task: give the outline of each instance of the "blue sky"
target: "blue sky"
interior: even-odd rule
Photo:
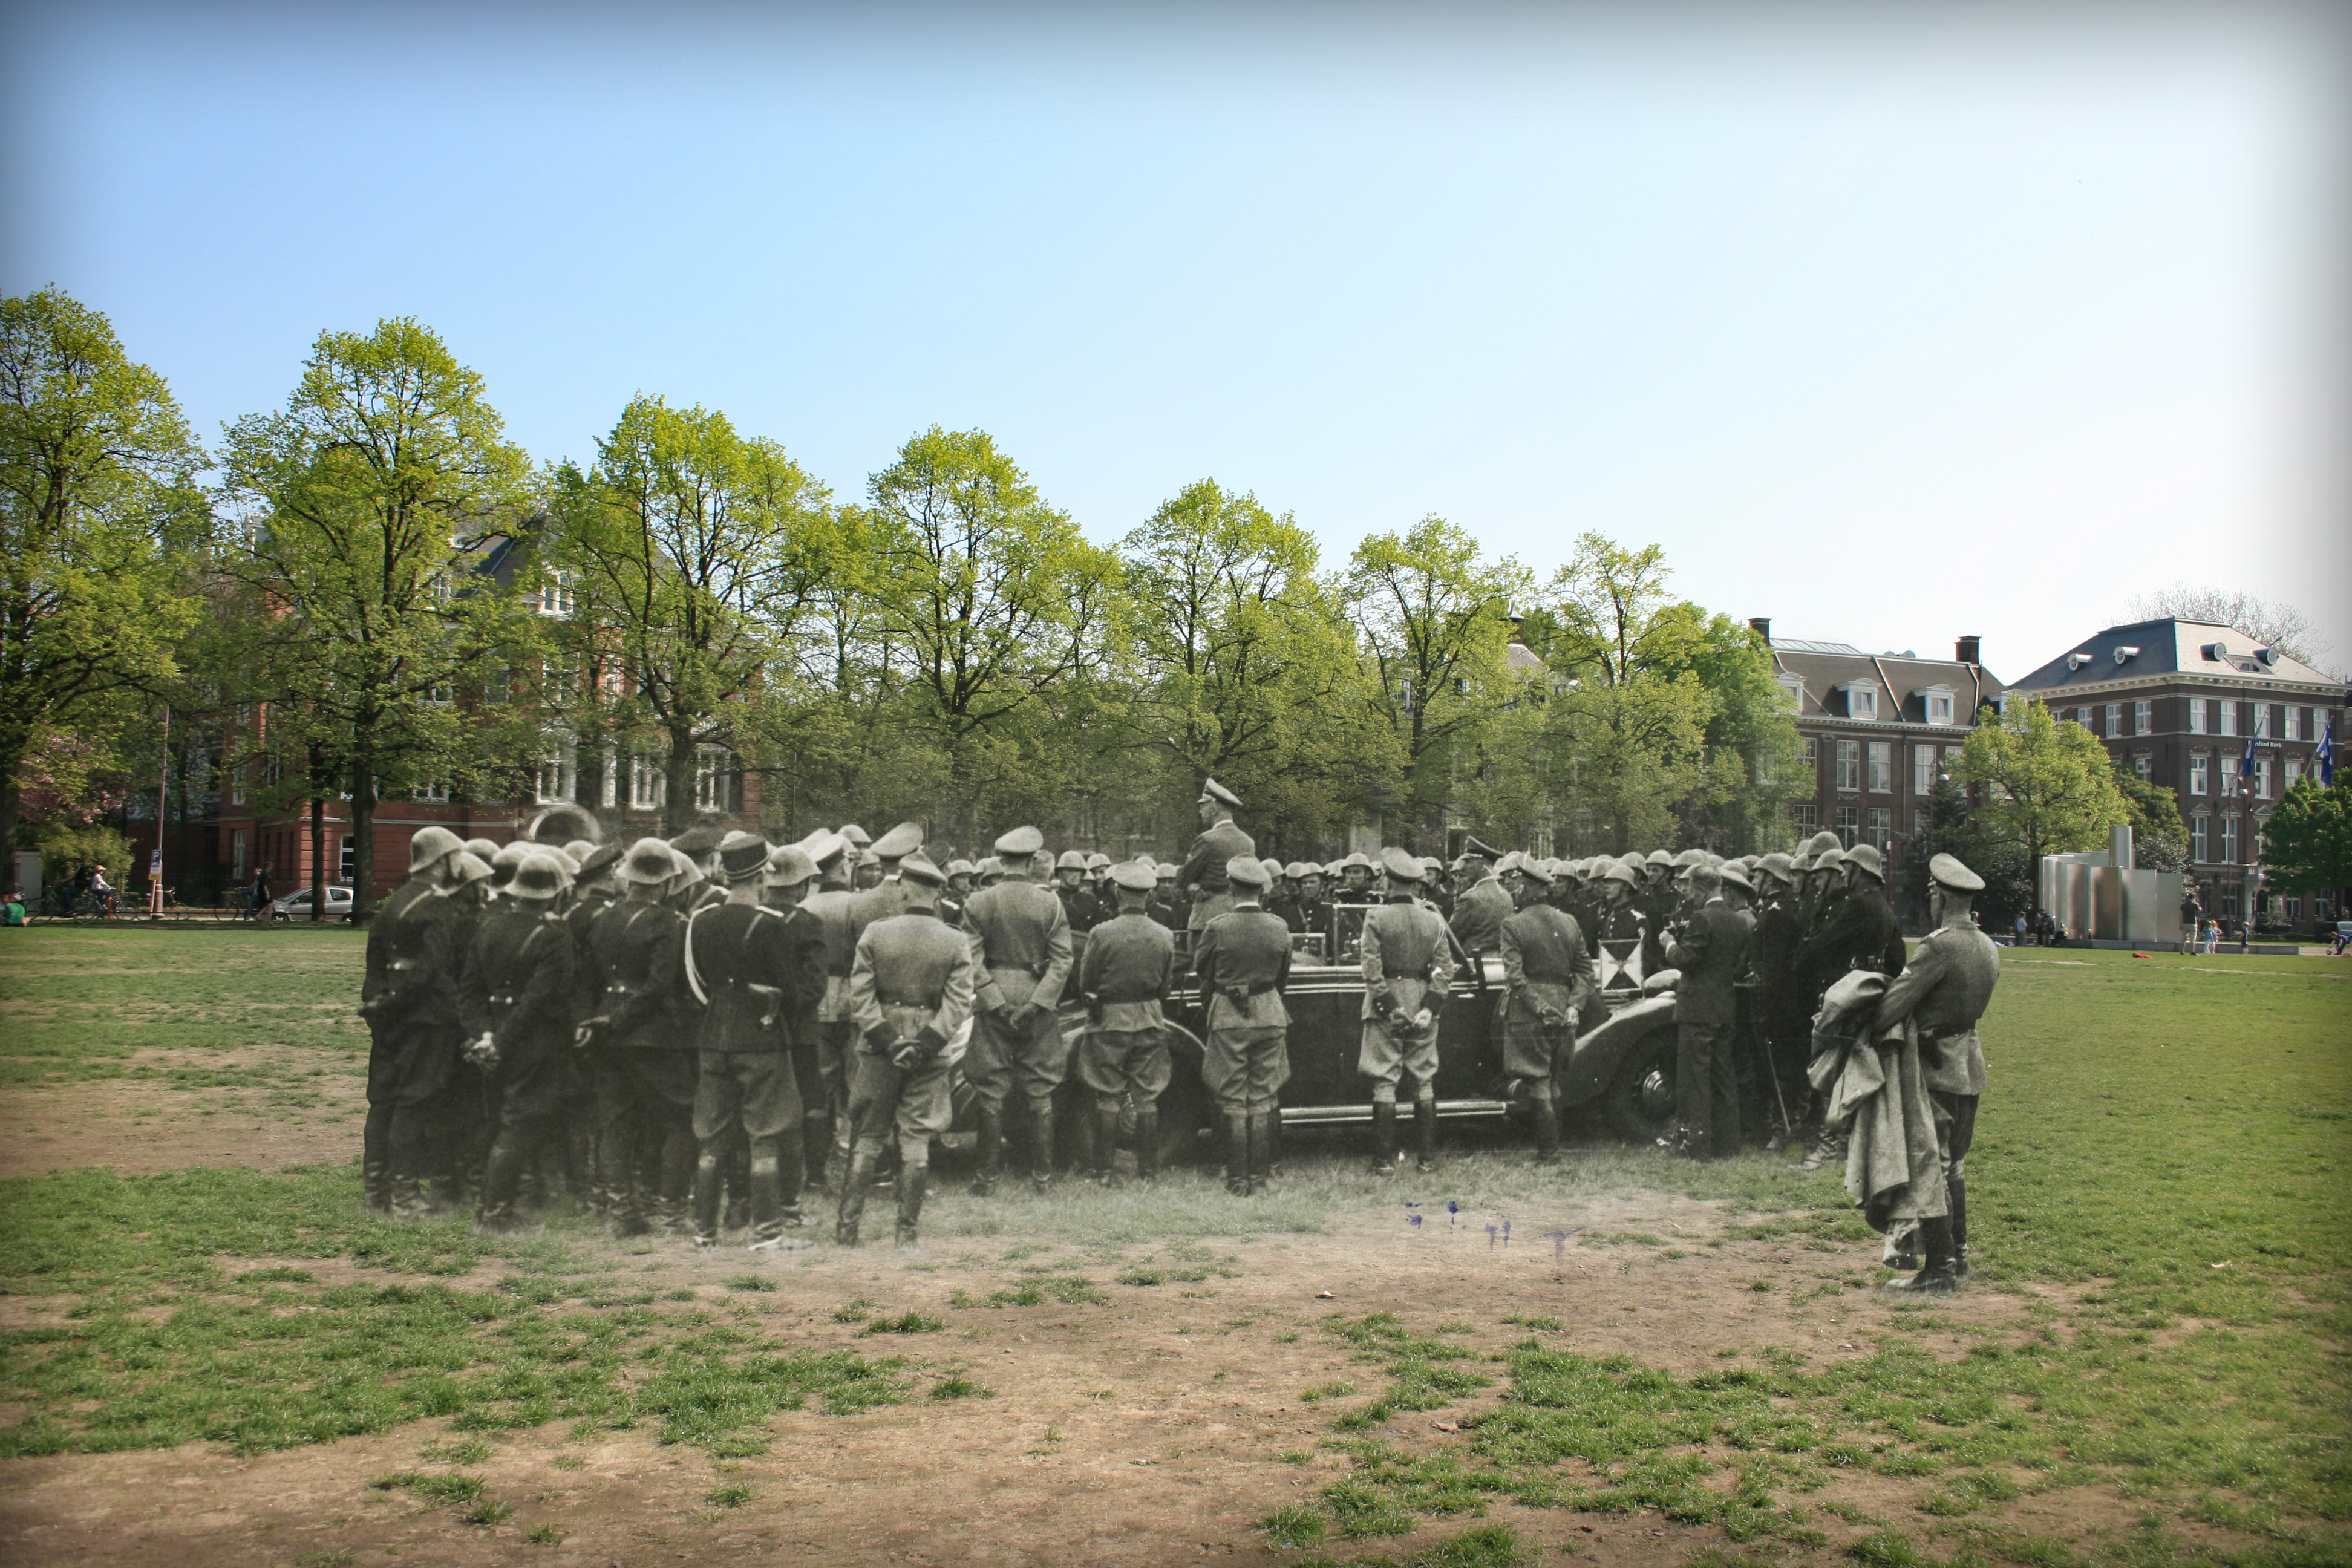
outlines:
[[[1927,652],[1977,632],[1997,673],[2020,676],[2140,593],[2186,579],[2299,602],[2352,655],[2342,443],[2345,247],[2342,37],[2319,8],[2249,3],[2195,6],[1110,7],[35,6],[6,12],[0,289],[57,282],[110,314],[131,353],[166,373],[200,429],[282,401],[316,332],[414,313],[482,372],[514,435],[538,458],[583,457],[635,391],[720,407],[851,497],[916,428],[986,426],[1097,539],[1112,539],[1205,474],[1297,514],[1339,561],[1358,538],[1437,512],[1546,573],[1587,529],[1665,547],[1682,593],[1783,633]]]

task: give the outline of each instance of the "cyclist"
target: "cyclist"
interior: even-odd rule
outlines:
[[[89,891],[102,910],[110,916],[113,913],[116,890],[106,881],[104,868],[101,864],[91,867]]]

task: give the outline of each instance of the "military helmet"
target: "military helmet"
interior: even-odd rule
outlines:
[[[620,874],[622,880],[631,883],[666,883],[677,873],[674,853],[667,843],[657,837],[640,838],[628,851]]]
[[[1867,842],[1857,844],[1845,853],[1845,863],[1857,867],[1865,874],[1883,882],[1885,875],[1882,857],[1875,846]]]
[[[1108,871],[1112,868],[1113,862],[1107,853],[1097,851],[1086,855],[1086,868],[1089,872]]]
[[[1073,848],[1063,851],[1057,858],[1055,864],[1056,870],[1076,869],[1082,871],[1087,870],[1087,858],[1084,852]]]
[[[457,886],[464,887],[490,877],[491,871],[488,862],[469,850],[461,850],[454,862]]]
[[[1763,857],[1756,863],[1755,870],[1779,879],[1785,882],[1794,880],[1797,874],[1790,855],[1780,852],[1773,852]]]
[[[765,878],[769,883],[787,887],[803,885],[817,875],[817,868],[806,852],[794,846],[786,845],[775,847],[767,858]]]
[[[411,838],[409,869],[412,874],[423,871],[452,855],[462,852],[465,847],[463,842],[446,827],[429,826],[417,831]]]
[[[487,865],[497,854],[499,847],[495,842],[485,837],[476,837],[466,841],[463,847],[466,851],[475,855]]]
[[[546,900],[554,898],[561,892],[567,879],[565,866],[557,854],[549,847],[530,847],[516,868],[506,890],[509,897],[527,900]]]
[[[1260,862],[1268,874],[1269,885],[1286,875],[1285,868],[1280,861],[1272,858],[1266,858]]]
[[[945,875],[951,879],[958,875],[971,876],[976,875],[977,868],[975,863],[968,859],[959,858],[951,858],[944,868]]]

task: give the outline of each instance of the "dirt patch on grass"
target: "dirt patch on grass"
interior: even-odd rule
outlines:
[[[135,1175],[200,1165],[235,1164],[265,1170],[350,1160],[356,1146],[356,1119],[363,1113],[363,1085],[352,1076],[341,1074],[305,1081],[297,1092],[309,1104],[271,1103],[272,1090],[171,1088],[158,1083],[106,1079],[0,1092],[0,1178],[38,1174],[47,1171],[97,1166]]]

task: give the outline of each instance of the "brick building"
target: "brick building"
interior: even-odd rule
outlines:
[[[2189,828],[2188,858],[2208,910],[2231,921],[2255,911],[2262,826],[2287,787],[2315,771],[2314,754],[2324,733],[2343,734],[2346,686],[2229,626],[2164,618],[2105,628],[2018,681],[2011,692],[2046,702],[2056,718],[2078,723],[2104,741],[2113,758],[2143,778],[2174,790]],[[2294,925],[2331,916],[2325,899],[2284,898],[2276,913]],[[2252,777],[2241,773],[2251,748]]]
[[[1922,658],[1913,651],[1870,654],[1848,643],[1773,638],[1769,619],[1754,618],[1748,623],[1770,645],[1776,678],[1791,704],[1814,788],[1790,799],[1789,814],[1801,838],[1827,827],[1847,847],[1864,841],[1874,845],[1887,859],[1888,887],[1899,917],[1916,922],[1926,911],[1908,908],[1902,862],[1910,833],[1924,824],[1937,783],[1956,759],[1981,706],[1998,701],[2006,689],[1979,662],[1979,637],[1960,637],[1950,659]]]

